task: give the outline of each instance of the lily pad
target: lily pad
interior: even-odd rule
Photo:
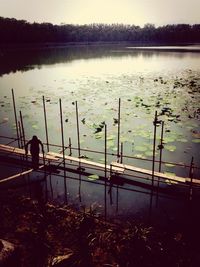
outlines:
[[[140,154],[135,154],[134,157],[141,159],[146,159],[146,157],[144,155]]]
[[[114,140],[115,139],[115,135],[109,135],[107,138],[107,140]]]
[[[174,145],[165,145],[165,149],[171,152],[174,152],[176,150],[176,146]]]
[[[99,176],[95,174],[91,175],[89,175],[88,178],[88,180],[94,181],[99,179]]]
[[[179,142],[187,143],[188,141],[188,140],[184,138],[180,138],[176,140]]]
[[[173,137],[164,137],[164,142],[167,143],[174,142],[175,140],[175,138]]]
[[[153,156],[153,151],[145,151],[145,155],[149,157]]]
[[[101,139],[102,137],[102,135],[101,135],[97,133],[98,134],[93,135],[95,136],[95,139]]]
[[[107,147],[110,148],[115,146],[114,141],[113,140],[109,140],[107,143]]]
[[[144,146],[136,146],[133,148],[137,151],[139,151],[143,152],[147,151],[148,148]]]
[[[200,139],[193,139],[192,142],[195,143],[200,143]]]
[[[176,166],[175,165],[170,163],[166,163],[165,166],[168,167],[172,168]]]
[[[32,124],[32,128],[38,130],[39,129],[38,125],[34,124],[33,126]]]

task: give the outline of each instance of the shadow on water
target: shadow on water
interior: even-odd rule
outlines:
[[[117,57],[126,56],[137,57],[142,56],[146,58],[150,58],[153,56],[159,55],[161,52],[163,56],[170,57],[172,53],[167,51],[163,53],[161,51],[151,50],[150,51],[144,50],[130,50],[123,46],[118,45],[96,46],[89,46],[85,45],[83,46],[54,47],[32,48],[26,49],[22,48],[5,50],[0,51],[0,62],[1,60],[0,69],[0,76],[11,73],[12,72],[21,71],[23,72],[37,68],[41,68],[43,64],[44,65],[54,65],[52,64],[71,62],[74,60],[85,59],[101,58],[110,57]],[[180,58],[185,57],[184,53],[175,52],[177,53],[173,53],[173,56]]]
[[[67,171],[66,177],[62,176],[62,172],[59,176],[52,173],[42,173],[34,174],[30,177],[25,177],[11,183],[9,187],[12,191],[20,192],[21,195],[26,195],[36,200],[42,207],[47,202],[51,202],[59,204],[68,204],[79,210],[88,210],[97,216],[105,217],[105,197],[107,198],[106,209],[106,216],[115,220],[133,220],[141,222],[161,228],[177,232],[189,232],[197,229],[200,222],[200,217],[198,212],[198,208],[200,199],[199,189],[195,189],[193,193],[193,199],[190,201],[188,188],[182,190],[177,187],[169,186],[169,194],[162,190],[158,193],[149,189],[151,188],[138,183],[123,181],[125,182],[113,180],[111,184],[107,182],[106,197],[105,194],[105,185],[103,180],[90,181],[87,176],[77,173]],[[5,190],[5,184],[0,190]]]

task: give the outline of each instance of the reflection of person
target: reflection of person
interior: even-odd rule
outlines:
[[[30,143],[30,151],[32,158],[32,164],[34,169],[38,169],[39,163],[39,151],[40,153],[39,145],[41,145],[43,155],[44,153],[44,148],[42,142],[37,138],[38,137],[34,135],[31,140],[29,140],[27,144],[25,146],[25,152],[27,155],[28,151],[28,146]]]

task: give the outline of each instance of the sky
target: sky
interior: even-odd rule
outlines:
[[[50,22],[58,25],[62,23],[69,24],[79,24],[102,23],[116,23],[131,24],[143,26],[147,23],[155,24],[155,26],[159,26],[169,24],[187,23],[188,24],[196,24],[200,23],[200,0],[0,0],[0,16],[26,20],[30,22]]]

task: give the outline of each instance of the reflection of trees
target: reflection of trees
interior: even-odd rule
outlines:
[[[171,44],[195,42],[200,42],[200,25],[188,25],[184,24],[176,25],[168,25],[156,28],[151,24],[146,24],[142,29],[138,26],[117,24],[108,25],[102,24],[80,25],[53,25],[49,23],[29,23],[23,20],[10,19],[0,17],[0,45],[2,49],[0,51],[0,75],[5,73],[14,72],[18,70],[24,71],[43,64],[52,64],[66,62],[78,59],[85,59],[110,56],[115,57],[125,55],[137,56],[142,55],[148,58],[161,52],[142,50],[133,50],[129,49],[125,50],[122,46],[95,46],[91,45],[85,46],[73,46],[66,48],[66,44],[77,43],[81,44],[97,42],[121,42],[123,41],[146,45],[151,44]],[[18,46],[18,50],[8,50],[7,47],[12,46]],[[55,48],[55,44],[59,44],[59,48]],[[167,48],[165,56],[169,56]],[[173,54],[176,56],[180,56],[180,54]]]
[[[85,59],[109,57],[120,57],[127,56],[136,57],[141,56],[145,57],[160,56],[161,52],[154,50],[148,50],[128,49],[123,46],[118,45],[96,46],[85,46],[71,46],[60,48],[62,47],[55,47],[43,49],[39,48],[31,49],[14,49],[2,52],[0,55],[0,75],[12,72],[21,71],[26,71],[32,69],[36,67],[38,68],[44,65],[52,65],[52,64],[69,62],[75,60],[81,59]],[[161,55],[168,57],[172,56],[179,57],[183,57],[185,53],[170,53],[166,52]]]

